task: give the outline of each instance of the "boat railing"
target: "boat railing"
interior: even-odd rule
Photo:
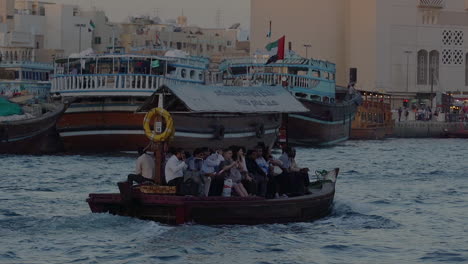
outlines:
[[[291,74],[266,73],[265,73],[255,73],[253,74],[235,75],[241,77],[246,77],[254,84],[261,84],[269,86],[272,85],[283,85],[283,78],[285,83],[288,87],[309,88],[314,88],[318,86],[322,80],[309,76],[303,76]],[[225,79],[225,85],[232,85],[236,83],[236,78],[231,79]]]
[[[29,61],[1,61],[0,63],[0,67],[20,67],[33,68],[49,70],[53,70],[53,64],[48,63],[44,63]]]
[[[147,90],[151,91],[156,89],[163,85],[168,85],[189,83],[192,82],[188,80],[184,81],[177,79],[159,75],[135,74],[86,74],[82,75],[56,75],[52,77],[52,87],[51,92],[62,92],[93,91],[123,91],[127,92],[136,91]]]
[[[188,58],[174,57],[167,57],[173,59],[174,62],[178,64],[197,67],[203,68],[207,68],[208,64],[209,64],[209,60],[204,58],[196,58],[192,57]]]

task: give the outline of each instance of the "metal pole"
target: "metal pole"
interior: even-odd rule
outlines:
[[[434,69],[431,69],[431,96],[430,94],[431,102],[431,111],[433,111],[433,85],[434,79],[433,81],[434,75]]]
[[[82,28],[80,24],[79,26],[79,49],[78,53],[82,52],[81,51],[81,28]]]

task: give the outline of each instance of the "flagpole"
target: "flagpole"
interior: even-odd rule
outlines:
[[[272,36],[272,22],[270,19],[269,24],[269,35],[268,36],[270,40]]]

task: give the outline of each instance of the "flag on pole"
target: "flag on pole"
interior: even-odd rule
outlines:
[[[276,54],[270,57],[267,63],[267,64],[275,62],[278,60],[282,60],[284,59],[285,51],[285,36],[281,37],[281,38],[274,42],[272,42],[266,45],[266,47],[265,47],[267,51],[271,51]]]
[[[95,25],[93,21],[91,20],[90,19],[88,31],[90,32],[94,31],[96,26]]]
[[[159,60],[155,60],[151,62],[151,66],[152,68],[156,68],[160,66],[160,64]]]
[[[272,34],[272,21],[269,21],[269,30],[267,34],[267,38],[271,38]]]

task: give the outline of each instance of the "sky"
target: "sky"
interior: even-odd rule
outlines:
[[[53,2],[71,4],[76,4],[88,9],[92,6],[105,11],[107,15],[112,22],[122,22],[129,16],[147,15],[154,16],[157,14],[164,20],[173,18],[174,19],[183,12],[188,18],[188,25],[197,25],[203,27],[215,27],[217,10],[220,10],[220,21],[222,26],[228,27],[235,23],[241,23],[241,29],[248,30],[250,26],[250,0],[50,0],[46,2]]]

